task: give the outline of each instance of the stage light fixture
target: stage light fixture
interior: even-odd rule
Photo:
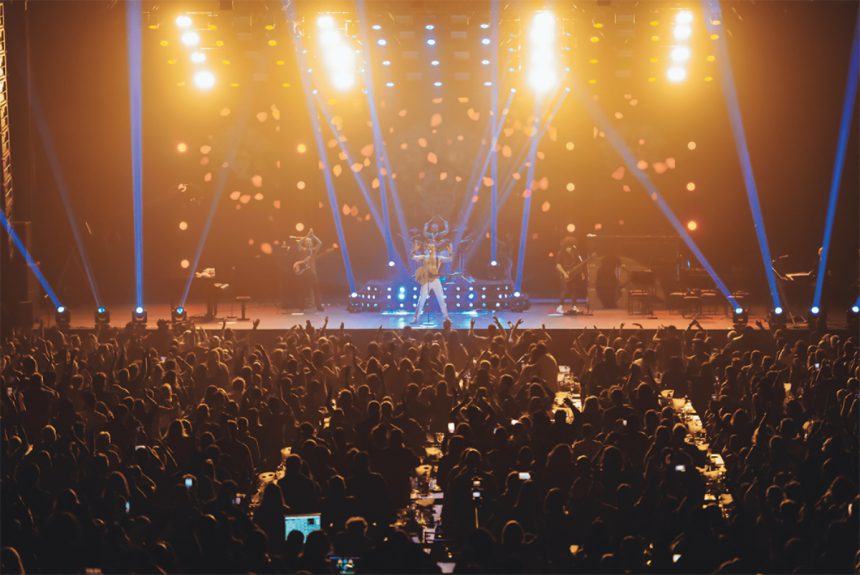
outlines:
[[[383,60],[382,63],[383,66],[387,67],[391,65],[391,64],[390,60]],[[436,61],[437,63],[438,65],[438,61]]]
[[[683,10],[678,12],[676,16],[675,20],[677,24],[690,25],[693,20],[693,15],[691,11],[687,10]]]
[[[355,313],[361,311],[362,307],[358,292],[352,291],[349,296],[348,301],[347,311],[350,313]]]
[[[201,70],[194,74],[193,79],[194,85],[201,90],[209,90],[215,85],[215,76],[211,71],[205,70]]]
[[[103,306],[98,306],[94,313],[94,322],[96,326],[108,326],[110,323],[110,312]]]
[[[381,38],[377,40],[377,45],[383,47],[387,45],[387,41],[383,38]]]
[[[749,310],[739,306],[734,309],[732,315],[732,322],[735,327],[741,327],[747,325],[749,320]]]
[[[341,32],[336,26],[334,19],[328,15],[318,17],[317,24],[319,30],[318,41],[323,56],[323,60],[331,82],[335,89],[343,91],[351,88],[355,85],[356,75],[356,64],[355,51],[351,48]]]
[[[393,260],[389,260],[387,265],[391,268],[395,267],[395,261]]]
[[[782,307],[778,306],[769,311],[768,316],[768,321],[772,326],[777,327],[785,327],[786,323],[786,319],[784,311]]]
[[[201,64],[206,62],[207,58],[205,53],[201,51],[196,51],[192,53],[190,58],[193,63],[197,64]]]
[[[189,47],[193,47],[198,45],[200,41],[200,38],[198,33],[194,31],[187,31],[182,34],[181,39],[182,44]]]
[[[433,38],[429,38],[426,40],[426,44],[429,46],[435,46],[436,44],[436,40]]]
[[[558,81],[558,74],[556,58],[556,20],[554,15],[547,11],[541,11],[536,13],[532,20],[529,35],[528,83],[537,94],[542,95],[554,88]]]
[[[435,28],[436,27],[432,24],[427,24],[426,26],[425,24],[425,29],[429,31],[433,31]]]
[[[56,307],[55,320],[57,326],[62,329],[67,329],[70,325],[71,319],[71,315],[69,310],[63,305],[60,305]]]
[[[855,304],[846,311],[846,329],[848,333],[854,336],[860,331],[860,305]]]
[[[137,306],[132,313],[132,324],[141,325],[146,325],[148,319],[148,315],[145,309],[141,306]]]
[[[176,25],[180,28],[185,29],[189,28],[192,24],[192,19],[187,15],[178,15],[175,21]]]
[[[827,322],[826,315],[819,306],[814,305],[810,308],[806,318],[807,322],[807,326],[810,331],[814,331],[819,330],[824,332],[827,328]]]
[[[673,37],[677,40],[685,40],[689,39],[692,33],[691,27],[688,25],[676,25],[673,31]]]
[[[490,266],[494,267],[498,266],[498,262],[495,260],[491,260],[490,265]]]
[[[431,66],[435,66],[433,67],[439,66],[440,63],[439,60],[434,60],[436,59],[432,60],[431,61]]]
[[[489,38],[482,38],[481,40],[481,44],[487,46],[485,45],[489,45],[491,41],[490,40]]]
[[[673,66],[668,69],[667,74],[668,79],[672,82],[675,83],[681,82],[686,79],[687,74],[685,69],[679,66]]]
[[[186,309],[181,305],[172,307],[171,312],[171,321],[174,323],[180,323],[184,322],[188,320],[188,314]]]
[[[530,303],[529,299],[527,295],[516,290],[508,300],[508,308],[512,311],[517,312],[521,312],[526,310],[530,307]]]
[[[670,56],[671,60],[676,63],[681,63],[685,62],[690,59],[691,53],[690,49],[686,46],[677,46],[671,50]]]
[[[443,83],[440,81],[436,81],[432,84],[436,87],[442,87]]]

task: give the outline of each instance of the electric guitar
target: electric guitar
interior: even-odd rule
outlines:
[[[564,270],[567,275],[566,281],[572,281],[573,279],[572,275],[583,267],[591,260],[597,256],[590,256],[570,266]],[[565,279],[564,275],[556,268],[556,270],[561,278]]]
[[[310,269],[317,259],[327,255],[337,249],[336,245],[332,246],[319,252],[314,252],[303,258],[295,262],[292,267],[293,271],[296,275],[301,275]]]

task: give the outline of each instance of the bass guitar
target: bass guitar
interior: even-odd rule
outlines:
[[[316,252],[312,253],[305,257],[295,262],[292,267],[293,271],[296,275],[302,275],[312,267],[317,259],[325,256],[331,253],[337,249],[336,244],[318,253]]]
[[[558,274],[562,279],[566,279],[566,281],[573,281],[573,274],[577,272],[596,256],[590,256],[564,269],[564,271],[567,275],[567,278],[557,269]]]

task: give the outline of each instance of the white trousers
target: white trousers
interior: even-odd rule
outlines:
[[[415,313],[416,317],[422,312],[430,291],[432,290],[440,308],[444,316],[448,316],[447,308],[444,294],[440,280],[437,278],[430,282],[421,285],[419,298]]]

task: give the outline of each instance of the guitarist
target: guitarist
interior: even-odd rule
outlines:
[[[556,313],[580,313],[575,304],[577,296],[584,296],[587,289],[586,273],[583,259],[580,254],[573,237],[568,236],[563,238],[556,256],[556,268],[560,281],[560,303],[556,309]],[[565,310],[564,305],[569,296],[573,305],[569,310]]]
[[[307,283],[311,298],[311,305],[316,307],[320,311],[324,310],[321,298],[319,283],[316,266],[316,261],[322,242],[314,233],[311,227],[306,236],[291,236],[291,239],[296,240],[302,256],[302,259],[293,264],[293,268],[296,273],[301,273],[297,270],[302,269],[305,274]]]
[[[413,253],[412,259],[419,262],[420,266],[416,272],[415,277],[420,285],[420,293],[418,302],[412,322],[416,324],[432,289],[446,321],[449,320],[445,298],[440,279],[440,268],[443,262],[451,258],[437,255],[435,243],[430,243],[429,251],[425,254],[419,253]]]

